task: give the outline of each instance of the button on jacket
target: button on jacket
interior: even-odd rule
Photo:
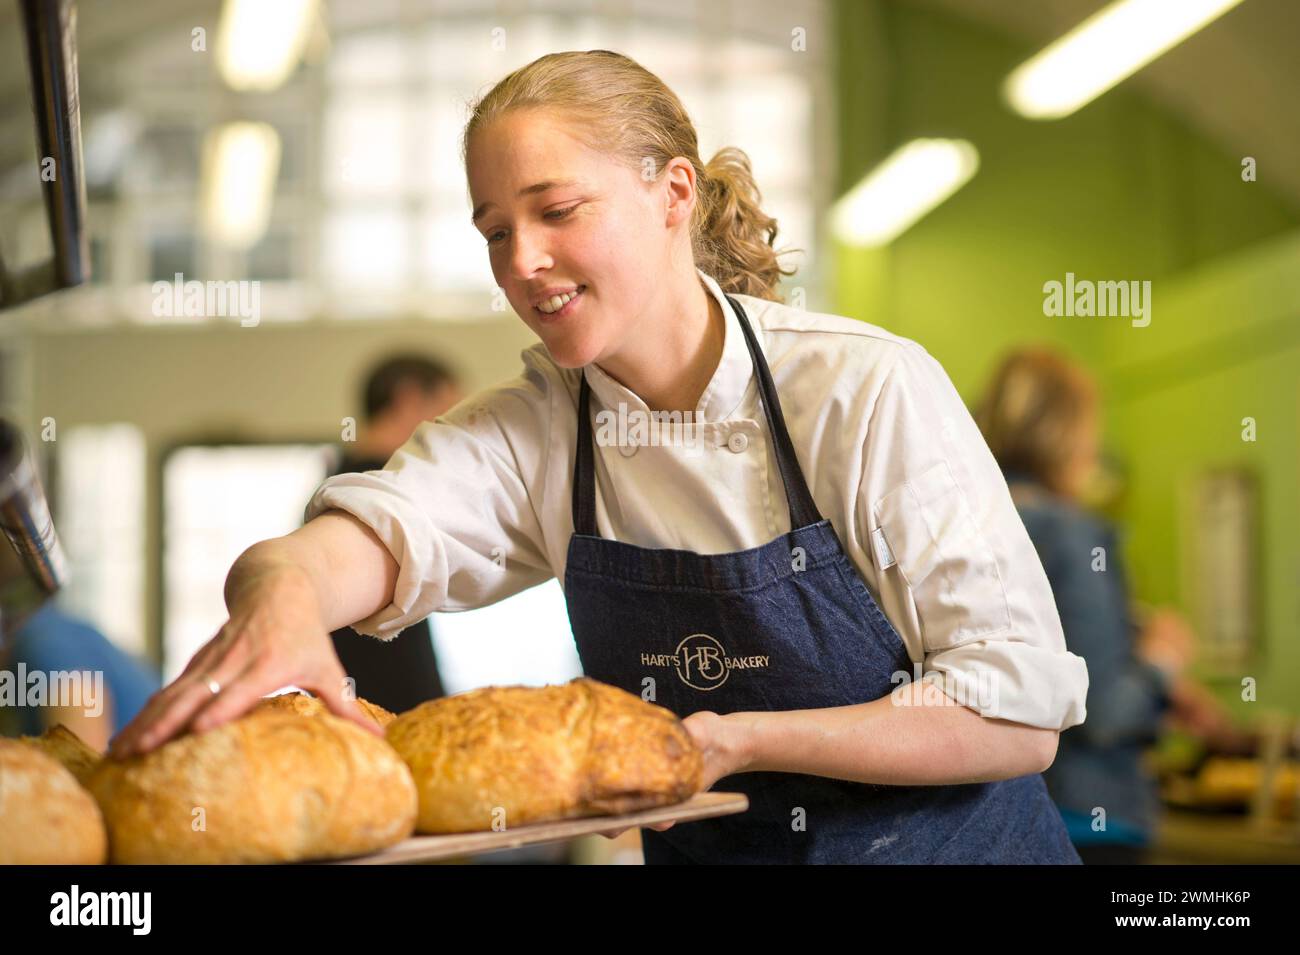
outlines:
[[[1058,730],[1084,722],[1088,678],[1084,659],[1068,651],[1047,577],[992,454],[945,371],[920,345],[867,323],[737,294],[752,323],[778,390],[796,454],[816,502],[869,591],[902,637],[916,671],[983,715]],[[520,376],[470,396],[435,420],[421,425],[381,470],[333,476],[322,483],[306,507],[305,520],[334,507],[351,513],[376,532],[400,565],[392,604],[352,626],[359,632],[386,639],[432,612],[479,608],[563,573],[572,526],[572,482],[580,370],[559,368],[540,342],[523,351]],[[595,441],[598,534],[635,545],[722,554],[759,546],[791,529],[779,470],[765,426],[753,365],[736,318],[716,281],[700,270],[699,277],[725,315],[724,353],[694,413],[699,430],[677,430],[679,440]],[[587,366],[595,421],[608,421],[610,436],[623,422],[652,417],[645,402],[594,364]]]

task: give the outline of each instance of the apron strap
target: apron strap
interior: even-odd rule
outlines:
[[[777,391],[768,366],[743,308],[731,295],[725,295],[726,300],[736,312],[758,378],[762,404],[786,494],[792,529],[819,523],[822,519],[807,485],[784,420]],[[584,371],[581,378],[578,413],[578,435],[574,473],[572,506],[576,534],[596,537],[594,459],[591,431],[589,394],[590,388]]]
[[[751,355],[755,371],[758,375],[763,407],[774,443],[776,456],[786,493],[791,519],[791,529],[821,523],[822,519],[806,482],[785,423],[778,394],[767,363],[743,308],[737,300],[727,294],[726,299],[735,309]]]
[[[589,406],[589,385],[583,369],[581,376],[578,416],[578,435],[572,497],[572,509],[575,533],[584,536],[597,537],[595,514],[595,491],[594,468]]]

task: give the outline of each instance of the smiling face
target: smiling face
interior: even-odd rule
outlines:
[[[573,368],[610,357],[626,347],[642,316],[652,309],[670,265],[674,229],[681,215],[670,215],[664,183],[644,182],[634,170],[605,154],[591,149],[567,133],[562,122],[539,110],[516,110],[475,132],[467,153],[469,187],[476,216],[474,224],[485,239],[493,275],[518,315],[538,335],[559,366]],[[546,290],[583,288],[576,300],[559,313],[549,316],[536,307]]]

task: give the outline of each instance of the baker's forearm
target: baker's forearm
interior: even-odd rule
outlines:
[[[228,609],[244,590],[273,572],[287,570],[301,577],[315,595],[325,628],[332,631],[372,615],[392,602],[399,565],[384,545],[369,528],[346,512],[332,510],[321,514],[289,535],[259,542],[242,553],[229,572],[225,585],[225,597]]]
[[[952,701],[927,682],[913,682],[897,688],[892,695],[866,703],[842,707],[774,712],[744,712],[729,715],[741,724],[746,763],[741,771],[785,771],[889,785],[955,784],[1006,779],[1043,770],[1045,753],[1054,752],[1056,732],[984,716]],[[948,700],[947,705],[935,705],[938,699]]]

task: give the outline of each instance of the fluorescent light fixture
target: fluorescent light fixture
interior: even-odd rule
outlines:
[[[280,157],[280,139],[274,128],[264,123],[238,122],[222,125],[208,134],[204,148],[202,219],[204,228],[209,236],[232,247],[246,248],[254,244],[266,232]]]
[[[1243,0],[1118,0],[1093,15],[1014,70],[1003,84],[1003,95],[1017,112],[1031,119],[1055,119],[1070,115],[1238,4]]]
[[[225,82],[233,89],[243,91],[270,91],[282,85],[299,61],[311,26],[316,16],[318,0],[225,0],[218,30],[217,55],[218,68]]]
[[[875,246],[886,245],[954,193],[973,177],[978,167],[978,152],[972,144],[964,140],[916,139],[900,147],[836,203],[831,215],[832,230],[837,238],[850,245]]]

